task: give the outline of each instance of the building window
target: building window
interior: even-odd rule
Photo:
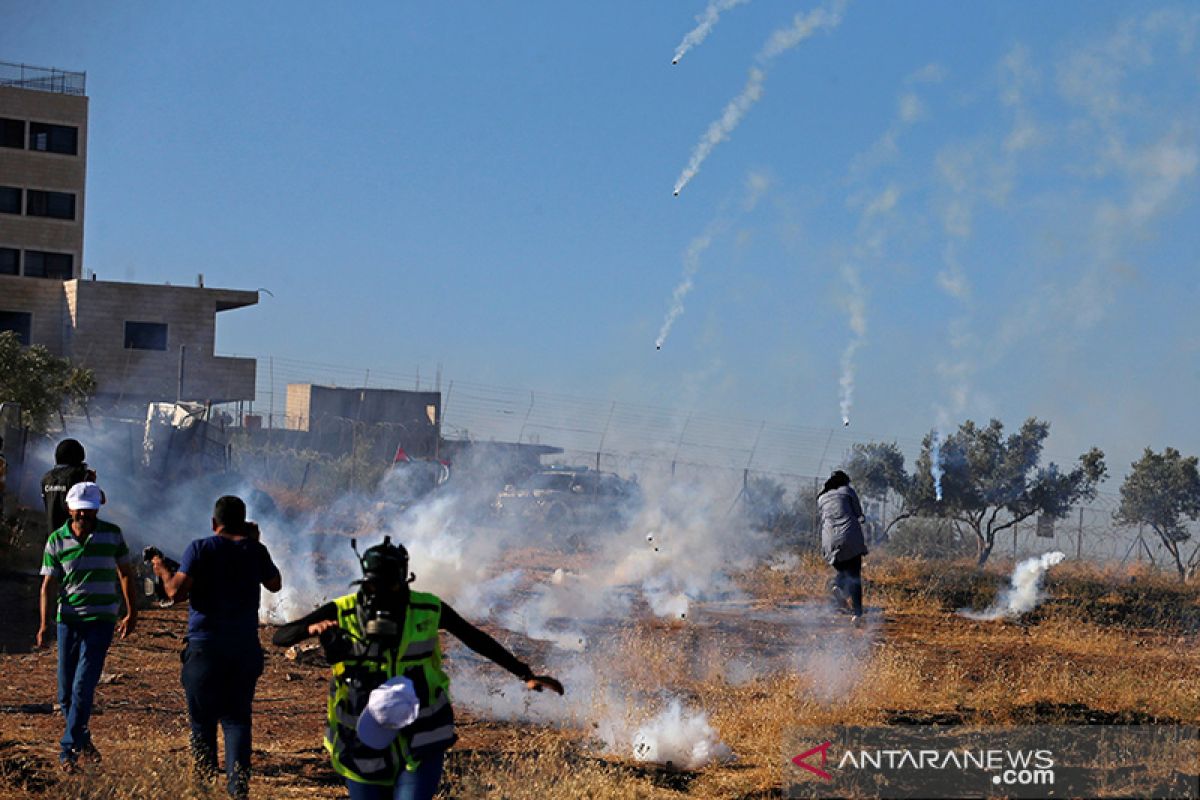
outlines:
[[[0,310],[0,332],[9,331],[15,332],[21,345],[26,346],[30,345],[32,313],[28,312],[20,312]]]
[[[125,330],[124,347],[128,349],[151,350],[163,351],[167,350],[167,325],[162,323],[125,321]]]
[[[21,214],[21,189],[16,187],[0,186],[0,213]]]
[[[19,249],[0,247],[0,275],[19,275]]]
[[[24,258],[24,275],[30,277],[37,277],[64,280],[73,279],[73,256],[69,254],[26,250]]]
[[[45,123],[29,122],[29,149],[39,151],[71,155],[77,155],[78,131],[77,127]]]
[[[69,220],[75,219],[75,195],[70,193],[36,190],[27,190],[26,209],[26,215]]]
[[[5,118],[0,118],[0,147],[24,149],[24,120]]]

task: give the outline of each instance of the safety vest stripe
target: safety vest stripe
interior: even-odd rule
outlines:
[[[455,734],[453,724],[449,724],[433,730],[416,734],[411,738],[411,747],[416,748],[420,748],[436,742],[453,738]]]
[[[386,760],[381,758],[364,758],[360,757],[354,760],[360,774],[375,772],[381,771],[388,767]]]
[[[411,661],[427,657],[432,655],[437,645],[436,639],[428,639],[411,642],[406,649],[401,661]]]
[[[335,715],[338,723],[352,730],[356,730],[359,718],[359,715],[353,715],[340,704],[335,707]]]

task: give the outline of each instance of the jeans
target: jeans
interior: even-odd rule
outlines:
[[[443,771],[445,751],[443,750],[425,757],[415,771],[402,770],[393,787],[372,785],[346,779],[350,800],[430,800],[436,795]]]
[[[189,641],[181,657],[183,662],[181,678],[185,693],[191,729],[191,749],[198,773],[204,776],[215,776],[218,772],[216,737],[218,722],[224,734],[226,775],[229,794],[238,797],[247,797],[250,777],[252,703],[257,680],[263,670],[263,653],[257,641],[247,642],[202,641]]]
[[[832,563],[837,572],[834,582],[844,595],[851,599],[854,613],[857,617],[863,614],[861,571],[862,555],[842,561]]]
[[[59,622],[57,626],[58,674],[58,700],[66,721],[65,732],[61,740],[60,759],[72,761],[84,750],[92,746],[89,722],[92,710],[95,690],[101,675],[106,655],[114,634],[115,624],[111,622]]]

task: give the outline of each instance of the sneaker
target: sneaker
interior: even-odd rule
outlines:
[[[80,769],[74,758],[60,757],[59,764],[60,770],[65,774],[71,775],[79,773]]]
[[[863,624],[863,615],[857,614],[852,616],[851,620],[851,624],[856,628],[861,628]]]
[[[79,760],[84,763],[99,763],[103,760],[100,752],[95,746],[90,741],[82,747],[79,754]]]

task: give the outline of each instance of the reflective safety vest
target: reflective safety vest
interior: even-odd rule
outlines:
[[[442,601],[433,594],[412,591],[399,644],[380,653],[369,653],[357,593],[336,598],[337,624],[352,643],[350,656],[333,664],[327,710],[327,725],[324,741],[336,773],[357,782],[380,785],[393,785],[401,767],[414,771],[425,754],[448,748],[457,739],[448,689],[449,679],[442,669],[438,633]],[[359,715],[364,711],[371,691],[389,679],[401,675],[410,678],[421,705],[417,719],[401,731],[393,743],[383,750],[374,750],[359,741],[356,730]]]

